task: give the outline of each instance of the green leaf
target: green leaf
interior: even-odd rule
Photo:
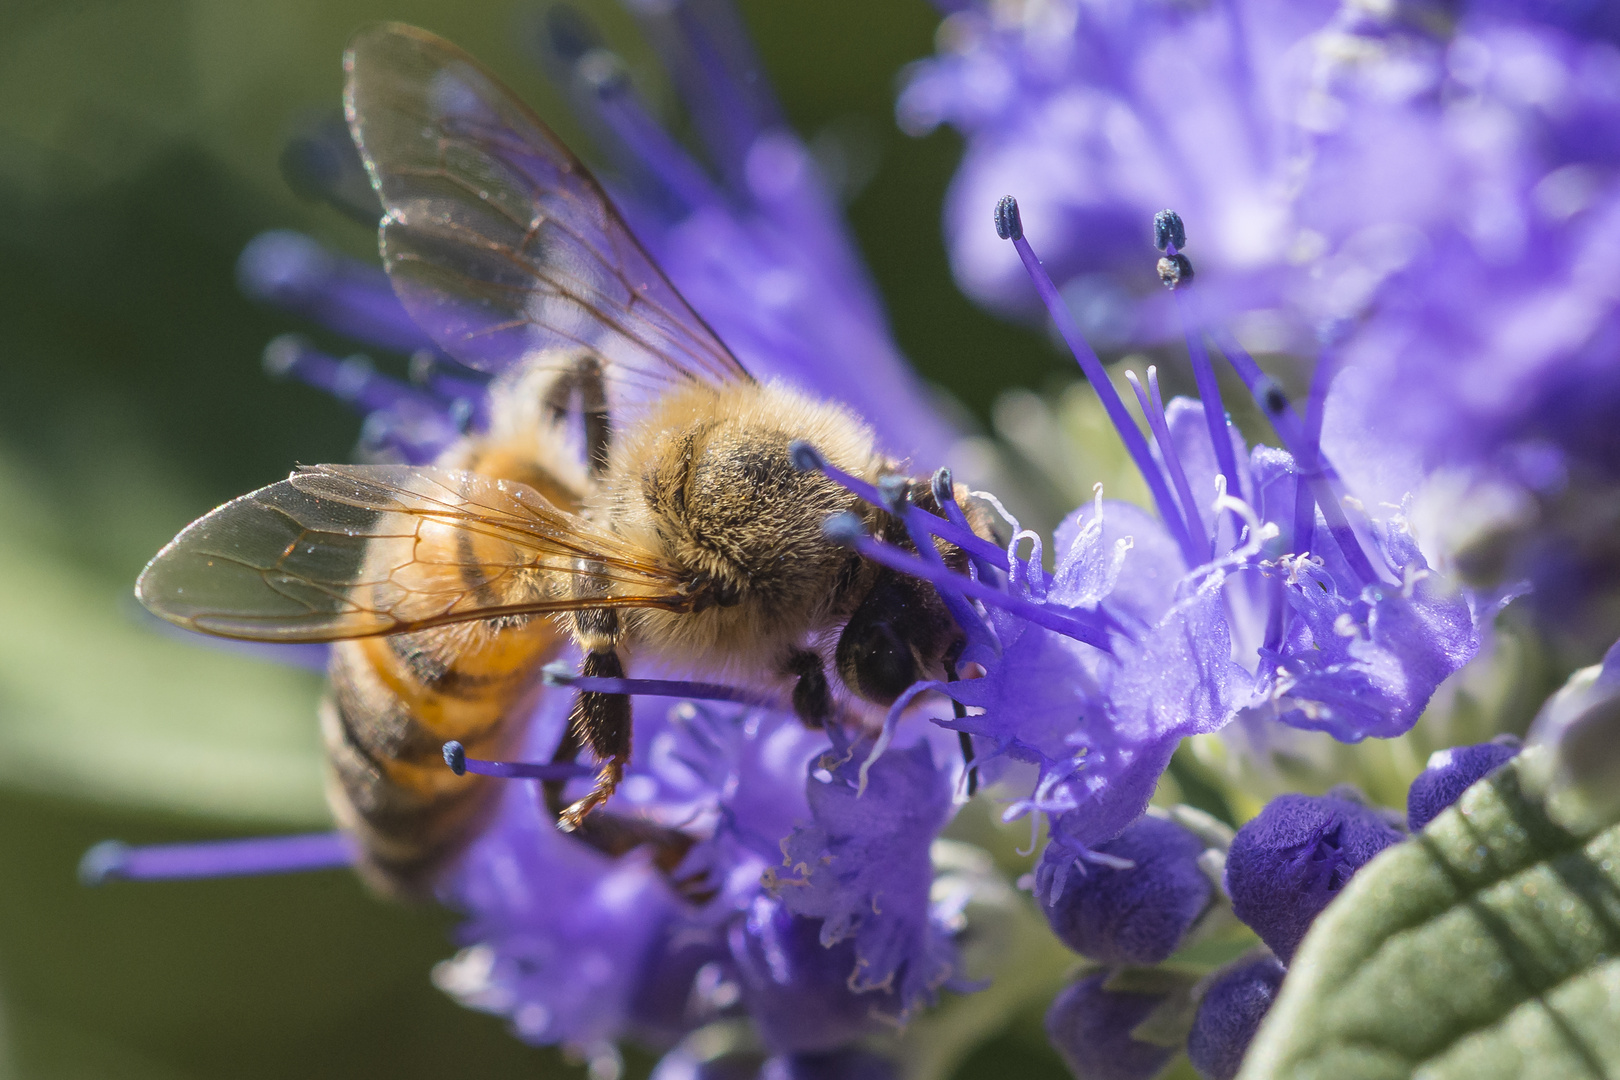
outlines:
[[[1250,1050],[1239,1080],[1400,1078],[1599,1077],[1620,1075],[1620,825],[1572,830],[1554,822],[1532,783],[1542,751],[1532,749],[1477,784],[1419,835],[1386,851],[1362,869],[1316,922],[1297,955],[1281,992]]]

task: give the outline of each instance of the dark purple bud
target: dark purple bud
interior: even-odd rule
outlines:
[[[1409,790],[1407,804],[1408,827],[1414,832],[1420,831],[1444,810],[1453,804],[1467,788],[1517,755],[1521,747],[1517,743],[1491,742],[1442,750],[1431,755],[1426,768],[1413,782]]]
[[[1188,1040],[1187,1051],[1192,1064],[1206,1080],[1231,1080],[1237,1073],[1247,1048],[1278,992],[1285,974],[1284,966],[1274,957],[1268,955],[1243,960],[1218,973],[1208,985],[1200,1002]]]
[[[1048,1012],[1045,1021],[1048,1038],[1075,1076],[1093,1080],[1146,1080],[1159,1072],[1175,1054],[1176,1050],[1132,1039],[1130,1032],[1165,1000],[1165,995],[1104,990],[1109,973],[1102,971],[1081,980],[1058,994]]]
[[[847,1048],[830,1052],[804,1053],[776,1057],[767,1061],[759,1074],[759,1080],[897,1080],[900,1071],[887,1059],[862,1050]]]
[[[1337,794],[1317,797],[1289,793],[1272,800],[1261,813],[1238,831],[1226,856],[1226,882],[1236,916],[1249,925],[1283,962],[1287,963],[1318,913],[1335,897],[1356,870],[1385,848],[1403,839],[1403,834],[1378,810]]]
[[[1004,197],[997,202],[994,217],[997,234],[1001,239],[1016,241],[1023,239],[1023,230],[1019,208],[1016,199],[1010,195]]]
[[[1183,827],[1157,817],[1143,816],[1117,837],[1095,849],[1100,854],[1135,863],[1131,868],[1117,868],[1093,862],[1075,865],[1073,853],[1050,843],[1037,870],[1038,895],[1054,933],[1075,951],[1106,964],[1152,965],[1167,959],[1179,946],[1185,934],[1207,907],[1214,887],[1197,863],[1205,844]]]
[[[1154,218],[1154,228],[1155,244],[1158,250],[1165,251],[1172,246],[1178,251],[1186,246],[1186,237],[1184,224],[1178,213],[1172,210],[1166,209],[1158,212]]]

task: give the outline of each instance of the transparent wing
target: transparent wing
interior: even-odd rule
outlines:
[[[520,361],[565,363],[560,354],[588,348],[604,359],[612,407],[625,408],[688,381],[721,382],[751,378],[721,341],[676,291],[630,231],[593,177],[550,129],[465,53],[434,35],[398,23],[360,30],[347,50],[345,104],[352,133],[386,210],[381,241],[384,262],[397,292],[413,317],[450,355],[478,369],[500,371]]]
[[[193,523],[152,559],[137,582],[136,595],[153,613],[187,628],[223,636],[272,641],[322,641],[400,632],[489,617],[551,613],[589,607],[688,608],[692,599],[657,557],[558,508],[526,486],[466,472],[393,466],[322,466],[296,471],[290,478],[233,500]]]

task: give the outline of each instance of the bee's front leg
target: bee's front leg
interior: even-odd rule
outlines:
[[[805,649],[795,649],[788,655],[783,668],[785,674],[795,677],[796,681],[792,693],[792,699],[795,712],[801,721],[810,729],[822,729],[833,712],[832,694],[822,657],[815,652]]]
[[[578,828],[589,812],[612,796],[630,759],[632,743],[632,716],[629,696],[582,689],[577,695],[570,715],[563,746],[572,745],[573,752],[587,746],[603,764],[592,791],[559,814],[558,828],[571,832]],[[611,609],[587,609],[574,613],[575,634],[587,651],[580,670],[583,676],[599,678],[624,678],[624,668],[616,648],[621,631],[617,612]]]

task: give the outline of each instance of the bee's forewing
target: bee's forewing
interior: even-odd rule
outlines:
[[[423,30],[385,23],[359,31],[347,51],[345,105],[352,132],[385,208],[381,245],[385,265],[407,310],[448,353],[476,368],[497,371],[552,351],[588,348],[605,360],[612,407],[627,408],[685,382],[748,380],[747,372],[669,282],[630,231],[597,182],[549,128],[464,52]]]
[[[556,612],[588,607],[680,607],[687,603],[673,574],[654,556],[550,504],[530,488],[470,473],[399,466],[318,466],[225,504],[188,527],[150,561],[136,585],[137,596],[153,612],[184,627],[223,636],[275,641],[322,641],[400,632],[489,617]]]

